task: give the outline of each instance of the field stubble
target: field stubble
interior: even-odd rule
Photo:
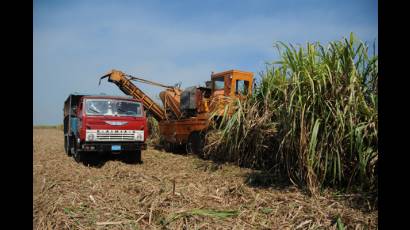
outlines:
[[[324,228],[336,229],[341,224],[351,229],[360,229],[377,228],[377,211],[362,202],[358,208],[357,195],[337,195],[329,190],[318,197],[309,197],[293,186],[279,184],[259,171],[242,168],[229,164],[217,164],[190,155],[186,156],[168,153],[152,149],[145,150],[142,155],[144,163],[133,165],[122,162],[119,157],[109,156],[101,158],[99,165],[89,166],[77,163],[65,154],[63,148],[63,132],[57,129],[33,129],[33,229],[40,229],[202,229],[301,229]]]

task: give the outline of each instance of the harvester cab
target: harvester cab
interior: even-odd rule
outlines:
[[[212,88],[212,95],[215,96],[219,95],[223,95],[227,97],[231,97],[246,96],[252,92],[252,87],[253,73],[236,70],[227,71],[218,73],[213,73],[211,76],[212,82],[211,86]]]
[[[210,87],[211,85],[210,110],[220,115],[224,114],[225,106],[230,103],[234,100],[238,98],[241,100],[252,93],[253,74],[252,72],[248,72],[236,70],[231,70],[223,72],[217,73],[212,73]]]

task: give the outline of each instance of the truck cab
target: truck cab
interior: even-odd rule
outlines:
[[[141,150],[147,147],[145,143],[148,133],[147,121],[142,103],[131,97],[126,97],[99,95],[82,95],[70,94],[64,104],[64,132],[65,150],[68,155],[73,155],[77,162],[82,160],[91,154],[100,153],[109,153],[126,154],[128,162],[141,162]]]

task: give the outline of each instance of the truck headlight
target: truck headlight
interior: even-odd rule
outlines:
[[[143,141],[144,137],[143,133],[137,132],[139,133],[135,133],[135,140],[139,141]]]

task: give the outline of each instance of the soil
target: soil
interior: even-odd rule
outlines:
[[[64,153],[63,132],[58,129],[33,128],[33,229],[318,229],[337,229],[342,225],[348,229],[377,229],[378,210],[359,194],[339,195],[335,192],[325,191],[316,197],[309,196],[295,186],[283,183],[259,171],[240,167],[230,164],[219,164],[201,159],[194,155],[174,154],[150,147],[142,152],[143,164],[129,164],[125,162],[122,155],[91,156],[91,160],[81,163],[76,162]]]

